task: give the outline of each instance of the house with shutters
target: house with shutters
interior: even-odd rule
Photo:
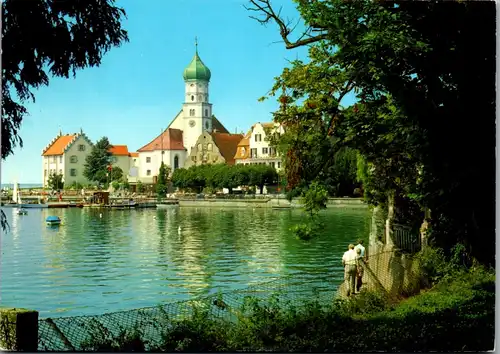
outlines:
[[[239,143],[234,159],[239,164],[266,164],[271,166],[278,170],[282,169],[281,157],[277,154],[276,147],[272,145],[269,139],[273,134],[283,134],[284,132],[283,126],[278,123],[262,123],[258,122],[251,127],[251,128]]]
[[[83,175],[85,160],[89,153],[93,145],[92,141],[82,132],[71,134],[63,134],[61,130],[58,135],[45,147],[42,153],[43,187],[47,187],[50,174],[62,174],[64,185],[70,185],[74,183],[86,184],[90,183]]]

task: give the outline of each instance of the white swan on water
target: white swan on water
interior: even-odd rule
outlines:
[[[101,214],[100,212],[99,217],[102,218],[102,213]]]

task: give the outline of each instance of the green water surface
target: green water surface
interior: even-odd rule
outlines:
[[[298,240],[288,229],[305,218],[301,211],[260,209],[208,208],[182,208],[142,210],[55,209],[30,209],[27,215],[17,215],[15,208],[4,208],[10,225],[10,231],[1,235],[1,275],[0,286],[1,306],[32,308],[40,311],[40,317],[76,316],[132,309],[188,299],[221,291],[240,289],[287,275],[296,275],[300,282],[321,287],[335,288],[343,281],[341,258],[349,243],[361,237],[367,240],[369,225],[368,208],[338,207],[321,212],[320,219],[323,225],[321,235],[309,242]],[[46,226],[44,220],[49,215],[59,215],[64,225],[55,228]]]

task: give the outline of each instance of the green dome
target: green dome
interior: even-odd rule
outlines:
[[[200,80],[209,81],[211,77],[211,73],[210,71],[201,60],[198,55],[197,50],[190,64],[185,68],[183,75],[185,81],[190,80]]]

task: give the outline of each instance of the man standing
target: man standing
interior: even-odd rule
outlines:
[[[342,259],[342,263],[345,271],[344,275],[344,279],[347,283],[348,288],[347,292],[347,296],[355,293],[355,280],[357,271],[356,262],[356,253],[354,250],[354,245],[349,243],[348,250],[343,255]]]
[[[356,260],[357,260],[356,288],[357,292],[359,292],[362,285],[362,281],[364,270],[364,264],[366,261],[367,257],[365,257],[366,253],[365,252],[365,247],[363,246],[363,242],[362,238],[357,240],[357,246],[356,244],[355,251],[357,256]]]

